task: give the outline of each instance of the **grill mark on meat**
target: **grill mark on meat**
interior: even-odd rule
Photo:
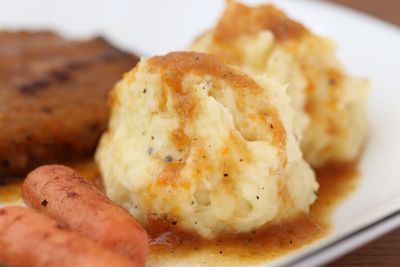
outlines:
[[[21,93],[26,94],[32,94],[41,89],[43,89],[49,86],[49,81],[46,79],[37,79],[39,80],[35,80],[29,83],[23,84],[19,87]]]
[[[120,57],[124,56],[124,53],[114,50],[106,51],[102,54],[95,58],[90,59],[85,61],[71,61],[67,63],[60,69],[49,70],[47,75],[46,73],[43,78],[37,79],[25,84],[22,84],[19,88],[21,93],[29,95],[33,94],[42,89],[45,89],[49,87],[51,83],[55,84],[68,81],[70,77],[70,72],[87,68],[95,64],[99,64],[106,62],[110,62]]]
[[[60,82],[64,82],[68,81],[70,77],[68,72],[64,69],[60,70],[52,70],[50,73],[50,75],[56,79],[56,80]]]

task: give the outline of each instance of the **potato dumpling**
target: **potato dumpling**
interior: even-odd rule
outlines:
[[[319,167],[326,164],[353,161],[358,157],[365,141],[367,133],[366,112],[366,102],[369,85],[367,80],[352,77],[347,74],[335,55],[335,47],[331,40],[316,35],[299,23],[289,18],[282,12],[271,5],[262,5],[254,7],[247,6],[233,1],[228,1],[227,8],[214,29],[198,37],[191,50],[217,55],[229,63],[234,64],[247,71],[257,74],[265,74],[282,84],[288,85],[288,92],[291,97],[291,105],[295,110],[294,127],[301,141],[301,147],[307,161],[314,167]]]
[[[150,216],[157,216],[175,221],[180,228],[197,233],[206,238],[213,238],[222,233],[244,233],[260,227],[267,223],[279,222],[301,213],[308,212],[310,206],[316,199],[315,193],[318,188],[313,171],[303,158],[293,127],[294,112],[284,86],[264,76],[246,74],[236,67],[224,63],[215,56],[191,52],[174,52],[161,57],[145,58],[117,84],[111,97],[112,112],[108,130],[103,136],[96,156],[104,181],[107,194],[112,200],[124,207],[142,223],[146,225]]]

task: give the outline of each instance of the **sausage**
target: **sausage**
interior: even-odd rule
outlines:
[[[52,218],[74,230],[94,240],[104,246],[117,252],[127,256],[133,260],[140,266],[144,266],[146,261],[149,249],[147,233],[141,225],[135,221],[133,217],[126,211],[112,202],[92,184],[82,177],[79,173],[68,167],[60,165],[47,165],[38,168],[29,173],[23,184],[22,191],[22,195],[26,204],[35,208]]]
[[[105,248],[91,240],[72,231],[64,228],[54,220],[32,209],[18,206],[10,206],[8,207],[0,208],[0,264],[5,264],[17,267],[69,267],[73,266],[88,267],[106,267],[110,266],[117,267],[136,267],[137,265],[128,258]]]

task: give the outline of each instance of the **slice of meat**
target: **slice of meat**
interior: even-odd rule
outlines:
[[[71,41],[51,32],[22,32],[0,32],[0,177],[11,176],[23,176],[31,169],[44,163],[54,163],[74,157],[88,155],[93,152],[101,134],[106,127],[108,116],[107,97],[110,90],[117,81],[122,78],[123,73],[131,69],[137,62],[138,58],[115,48],[102,38],[96,38],[85,41]]]

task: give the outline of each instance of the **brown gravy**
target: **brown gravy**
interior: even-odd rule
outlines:
[[[164,221],[152,218],[148,230],[151,240],[150,244],[151,253],[160,256],[165,256],[184,257],[201,250],[206,250],[215,255],[218,254],[243,261],[244,258],[248,262],[260,262],[273,259],[295,249],[299,248],[326,235],[330,230],[330,216],[335,206],[349,194],[355,187],[358,173],[355,165],[348,165],[344,166],[332,166],[317,170],[317,177],[320,187],[318,200],[312,205],[310,214],[306,215],[301,215],[289,222],[286,222],[279,225],[271,225],[248,234],[234,235],[227,235],[212,241],[208,241],[192,234],[180,231],[176,222]]]
[[[191,52],[172,52],[164,56],[156,56],[148,60],[152,66],[160,69],[162,78],[166,84],[173,88],[175,95],[175,106],[177,110],[181,115],[181,129],[184,125],[184,122],[189,119],[194,110],[194,104],[187,92],[183,92],[182,83],[187,73],[194,73],[200,75],[209,75],[213,77],[224,81],[232,86],[234,92],[238,95],[238,99],[243,102],[247,97],[263,97],[264,90],[259,85],[246,75],[239,72],[230,66],[223,63],[220,58],[214,56],[201,53]],[[267,131],[272,133],[272,141],[283,149],[286,142],[286,132],[274,106],[269,105],[261,112],[262,118],[271,120],[271,127]],[[184,134],[179,134],[177,140],[177,147],[183,147],[188,146],[182,141],[187,139]],[[238,108],[241,105],[237,104]]]
[[[3,204],[13,203],[18,202],[21,198],[21,189],[22,181],[15,179],[11,179],[9,180],[1,181],[0,184],[0,206]]]
[[[318,181],[320,185],[318,200],[313,204],[309,215],[301,215],[291,221],[276,225],[267,226],[261,229],[248,234],[234,235],[227,235],[212,241],[207,241],[195,235],[179,230],[179,226],[175,222],[152,219],[148,230],[150,237],[150,245],[151,255],[158,257],[166,257],[183,258],[199,251],[206,251],[220,257],[227,257],[250,263],[258,263],[270,260],[310,243],[329,233],[331,227],[330,222],[332,211],[356,186],[358,172],[355,164],[343,166],[327,167],[316,171]],[[0,203],[8,203],[20,200],[20,190],[22,181],[13,181],[0,185]],[[93,161],[80,161],[66,164],[77,170],[85,177],[99,185],[99,173]]]

